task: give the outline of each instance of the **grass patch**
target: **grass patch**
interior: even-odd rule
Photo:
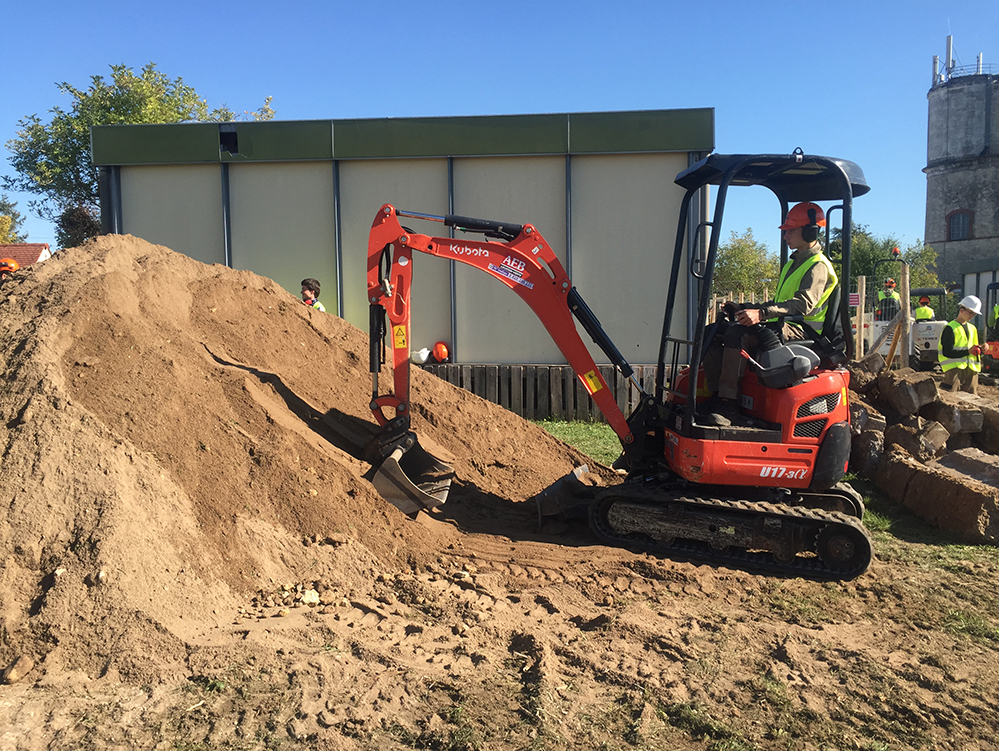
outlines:
[[[687,732],[694,741],[707,741],[707,748],[711,751],[748,751],[754,747],[739,734],[723,723],[714,719],[703,707],[688,702],[662,706],[661,711],[669,725]]]
[[[619,457],[622,451],[620,441],[610,426],[605,423],[585,421],[568,421],[543,420],[535,422],[550,434],[580,451],[598,462],[609,466]]]
[[[973,638],[986,641],[999,642],[999,629],[992,625],[986,618],[979,614],[963,611],[951,611],[946,614],[945,626],[949,632],[967,634]]]

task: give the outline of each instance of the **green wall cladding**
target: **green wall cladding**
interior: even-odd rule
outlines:
[[[711,151],[714,147],[714,109],[699,109],[466,117],[355,119],[336,120],[93,126],[91,132],[93,163],[100,166],[234,162],[559,154]],[[220,141],[231,145],[235,132],[236,154],[221,148]]]

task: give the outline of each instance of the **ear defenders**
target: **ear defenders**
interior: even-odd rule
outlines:
[[[812,243],[819,239],[820,228],[817,222],[816,212],[815,209],[809,208],[807,212],[809,221],[809,224],[802,226],[802,238],[805,242]]]

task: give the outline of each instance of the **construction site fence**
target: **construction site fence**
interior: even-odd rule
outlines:
[[[606,421],[585,387],[569,365],[445,364],[426,364],[423,369],[454,385],[464,389],[530,420],[561,420]],[[630,378],[626,378],[611,365],[597,367],[615,397],[618,406],[626,416],[639,405],[641,393]],[[647,393],[654,393],[656,366],[652,365],[633,366],[637,379]]]

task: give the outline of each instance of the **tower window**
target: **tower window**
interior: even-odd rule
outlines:
[[[972,212],[967,210],[959,210],[949,214],[947,218],[948,226],[948,241],[954,241],[967,240],[972,238]]]

